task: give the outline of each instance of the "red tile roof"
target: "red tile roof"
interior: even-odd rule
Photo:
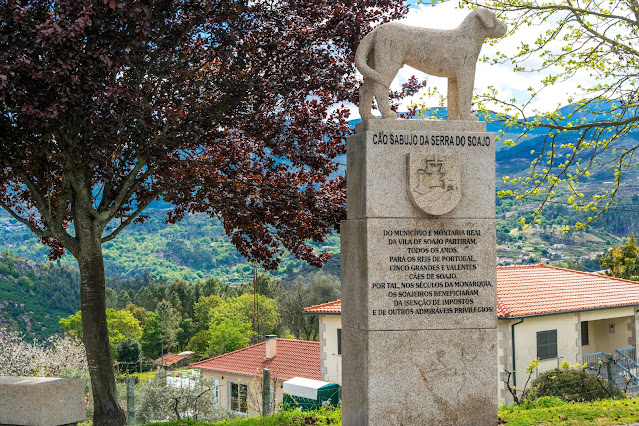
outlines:
[[[189,365],[194,368],[250,376],[261,377],[263,368],[270,369],[272,377],[285,381],[295,377],[300,377],[317,380],[321,380],[321,367],[319,342],[283,339],[277,338],[276,343],[276,356],[270,359],[266,359],[266,346],[265,342]]]
[[[341,299],[336,301],[329,302],[322,304],[316,305],[304,308],[304,311],[310,313],[332,313],[337,314],[341,313]]]
[[[497,267],[497,295],[500,306],[498,306],[498,315],[502,317],[514,317],[601,308],[609,308],[621,306],[639,305],[639,282],[630,281],[601,275],[538,264],[536,265],[501,267]]]
[[[185,356],[168,353],[163,356],[163,358],[161,357],[153,361],[153,365],[157,365],[170,366],[174,363],[176,363],[184,359],[186,357]],[[163,365],[162,363],[163,360]]]
[[[542,264],[534,265],[497,267],[497,317],[515,317],[624,306],[639,305],[639,282],[632,281],[555,267]],[[304,308],[306,313],[341,313],[341,300]]]

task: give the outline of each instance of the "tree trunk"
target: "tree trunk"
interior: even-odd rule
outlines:
[[[94,426],[122,426],[126,424],[125,414],[118,400],[109,343],[107,324],[105,298],[105,280],[103,259],[100,239],[94,235],[93,238],[80,238],[79,251],[77,257],[81,278],[81,307],[82,313],[83,335],[90,375],[94,401]]]

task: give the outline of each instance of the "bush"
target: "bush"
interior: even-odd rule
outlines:
[[[190,381],[183,382],[181,386],[171,386],[167,384],[167,375],[165,370],[159,370],[155,377],[143,383],[140,388],[139,407],[137,411],[137,419],[142,422],[191,419],[213,421],[228,419],[234,417],[231,412],[219,406],[213,390],[214,383],[201,377],[195,378]]]
[[[120,368],[131,373],[135,372],[138,367],[138,364],[141,360],[142,352],[142,348],[139,342],[134,339],[124,339],[119,342],[117,346],[117,354],[116,358],[118,362],[125,364]]]
[[[543,397],[555,396],[565,401],[594,401],[611,397],[609,396],[607,379],[589,373],[583,368],[568,367],[564,366],[541,373],[539,377],[533,381],[531,387],[524,396],[526,400],[533,401]],[[620,396],[623,392],[620,391],[616,393]]]

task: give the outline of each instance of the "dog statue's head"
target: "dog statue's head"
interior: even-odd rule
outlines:
[[[496,15],[491,11],[484,8],[480,8],[474,11],[476,15],[477,19],[479,19],[482,25],[487,31],[487,37],[492,38],[498,38],[504,36],[507,32],[507,25],[498,19]]]

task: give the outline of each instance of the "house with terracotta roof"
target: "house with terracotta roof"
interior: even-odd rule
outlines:
[[[271,376],[271,398],[274,408],[282,404],[283,394],[283,383],[295,377],[299,377],[315,380],[321,380],[320,342],[276,338],[276,336],[267,336],[266,341],[249,347],[191,364],[192,368],[198,369],[204,377],[214,382],[220,405],[229,409],[240,415],[261,414],[262,406],[262,381],[263,369],[269,368]]]
[[[572,365],[595,361],[601,352],[615,354],[619,359],[625,357],[636,362],[637,339],[639,328],[639,283],[600,275],[538,264],[533,265],[497,267],[497,300],[499,375],[499,398],[502,403],[511,403],[512,399],[504,382],[507,378],[505,371],[515,372],[511,378],[511,386],[523,387],[528,375],[526,368],[533,359],[541,360],[533,378],[541,372],[560,366],[565,360]],[[305,313],[319,315],[320,327],[320,343],[322,380],[341,384],[341,300],[305,308]]]
[[[178,354],[167,353],[153,361],[152,365],[156,367],[160,367],[161,366],[169,368],[176,367],[181,367],[188,366],[193,352],[191,351],[185,351]]]

